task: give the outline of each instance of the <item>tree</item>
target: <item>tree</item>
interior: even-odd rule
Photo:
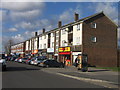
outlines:
[[[10,54],[11,52],[11,47],[14,43],[15,42],[11,39],[10,39],[5,43],[4,47],[5,51],[6,54]]]

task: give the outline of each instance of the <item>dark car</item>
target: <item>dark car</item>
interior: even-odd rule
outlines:
[[[60,62],[59,62],[56,60],[49,59],[47,60],[42,60],[44,61],[40,63],[39,66],[46,67],[59,67],[63,68],[64,66],[64,64]]]

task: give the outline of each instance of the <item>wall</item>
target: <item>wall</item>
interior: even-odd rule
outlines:
[[[88,54],[88,63],[92,65],[103,67],[116,67],[117,65],[117,28],[107,17],[102,14],[101,14],[97,16],[85,22],[84,21],[83,28],[83,50],[82,52],[86,54]],[[92,36],[96,36],[97,38],[97,42],[95,43],[91,42],[91,38]],[[89,27],[91,26],[91,22],[95,22],[97,25],[96,29],[94,28]]]
[[[82,43],[82,23],[78,25],[80,25],[80,30],[77,30],[77,25],[74,25],[73,28],[73,45],[81,45]]]
[[[61,38],[60,42],[61,44],[60,45],[61,47],[68,46],[67,41],[68,43],[68,32],[64,30],[67,30],[69,28],[64,28],[66,29],[62,29],[61,32],[61,37],[59,38]],[[64,41],[65,41],[67,42],[63,44]]]

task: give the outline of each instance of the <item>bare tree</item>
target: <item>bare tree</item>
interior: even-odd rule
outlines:
[[[10,54],[11,52],[11,47],[14,43],[15,42],[11,39],[9,39],[4,45],[5,52],[6,54]]]

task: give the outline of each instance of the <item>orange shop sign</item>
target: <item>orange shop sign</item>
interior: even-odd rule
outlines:
[[[38,50],[34,50],[32,54],[34,54],[38,53]]]
[[[70,51],[70,47],[61,47],[60,49],[59,47],[59,52],[69,52]]]

